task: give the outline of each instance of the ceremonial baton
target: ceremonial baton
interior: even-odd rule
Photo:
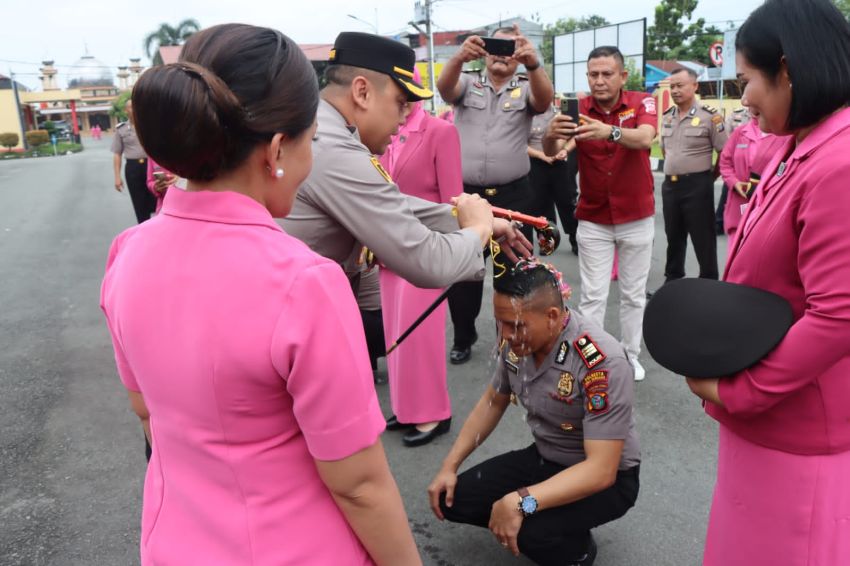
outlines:
[[[497,207],[492,207],[492,212],[495,217],[526,224],[536,228],[539,234],[538,242],[541,255],[551,255],[557,248],[560,242],[560,234],[557,228],[551,224],[545,217],[536,217]],[[452,287],[448,286],[440,295],[392,344],[386,351],[387,356],[397,348],[447,297]],[[452,212],[456,214],[456,209]]]

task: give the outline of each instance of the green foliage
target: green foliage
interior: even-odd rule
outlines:
[[[53,121],[48,120],[44,122],[43,121],[42,128],[47,131],[48,131],[48,133],[52,135],[55,129],[55,125]]]
[[[723,35],[721,30],[714,26],[708,26],[703,31],[696,35],[680,54],[676,57],[684,60],[697,61],[707,65],[711,65],[709,54],[709,49],[714,42],[723,42]]]
[[[132,93],[130,90],[122,93],[113,101],[109,110],[110,116],[114,116],[120,122],[127,121],[128,117],[124,109],[127,102],[131,97]]]
[[[28,143],[32,146],[37,146],[49,143],[50,139],[48,131],[44,130],[32,130],[25,133],[25,137]]]
[[[662,0],[655,8],[654,24],[647,31],[647,58],[651,60],[655,59],[670,60],[694,56],[689,51],[690,42],[704,32],[705,22],[704,18],[700,18],[691,24],[685,25],[685,20],[690,20],[698,4],[698,0]],[[708,50],[706,49],[702,60],[707,60]]]
[[[7,132],[5,133],[0,133],[0,146],[6,147],[9,152],[13,147],[17,146],[20,140],[18,133],[12,132]]]
[[[846,18],[850,19],[850,0],[834,0],[835,5],[837,6],[840,11],[844,14]]]
[[[637,67],[633,59],[626,59],[626,69],[628,73],[627,80],[623,89],[630,91],[645,91],[645,81],[642,72]]]
[[[143,41],[144,48],[153,65],[161,65],[163,62],[158,49],[163,46],[181,45],[194,33],[202,28],[196,19],[186,19],[174,26],[163,22],[157,30],[147,35]]]
[[[597,15],[591,15],[578,18],[560,18],[553,24],[548,24],[544,26],[544,39],[541,45],[541,54],[544,64],[550,67],[553,63],[554,41],[554,36],[605,26],[610,24],[605,18]]]

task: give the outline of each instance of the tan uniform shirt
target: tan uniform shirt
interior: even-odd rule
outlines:
[[[664,154],[664,175],[682,175],[710,171],[713,167],[712,158],[714,150],[720,152],[729,136],[721,115],[713,108],[695,103],[689,112],[680,114],[676,106],[671,107],[662,118],[661,147]]]
[[[543,139],[550,122],[556,114],[556,112],[554,108],[550,106],[544,113],[536,115],[533,117],[529,136],[527,141],[527,145],[539,151],[543,152]]]
[[[133,160],[147,158],[146,154],[139,141],[136,135],[136,131],[130,122],[121,122],[116,128],[113,138],[111,148],[112,153],[123,155],[125,159]]]
[[[734,110],[727,119],[726,124],[729,135],[731,135],[734,130],[748,122],[752,118],[746,108],[742,107]]]
[[[378,161],[360,141],[357,130],[347,125],[343,117],[332,105],[323,100],[319,103],[317,136],[313,144],[313,167],[311,173],[299,189],[292,211],[282,224],[286,232],[302,240],[316,252],[341,264],[349,277],[354,279],[361,270],[356,263],[363,245],[368,247],[382,263],[413,284],[425,288],[444,287],[457,281],[483,279],[485,272],[482,249],[478,235],[471,229],[460,230],[450,205],[437,203],[402,194]]]
[[[506,184],[528,174],[531,164],[527,153],[527,144],[532,118],[536,113],[529,103],[530,87],[527,79],[515,76],[497,92],[487,78],[462,74],[460,78],[461,96],[453,103],[455,107],[455,123],[461,142],[463,180],[464,184],[483,187]]]
[[[571,312],[569,321],[553,350],[539,368],[535,368],[533,356],[518,358],[505,343],[501,348],[492,382],[493,388],[501,394],[511,394],[512,402],[521,404],[527,411],[526,420],[541,456],[564,466],[570,466],[585,460],[584,440],[625,440],[619,470],[626,470],[640,463],[640,451],[633,413],[634,393],[634,372],[625,352],[617,340],[576,312]]]

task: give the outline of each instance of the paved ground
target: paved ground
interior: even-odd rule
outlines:
[[[128,565],[138,563],[139,509],[144,462],[140,430],[115,373],[110,343],[98,305],[99,286],[109,242],[119,231],[135,223],[128,195],[113,191],[108,140],[87,143],[87,151],[74,156],[0,162],[0,432],[0,565]],[[649,378],[637,386],[637,419],[643,450],[641,493],[636,507],[623,519],[596,531],[600,549],[597,566],[694,566],[700,562],[715,465],[716,430],[682,380],[664,371],[646,355],[642,356]],[[448,368],[455,418],[453,433],[417,450],[403,448],[399,433],[387,433],[383,439],[426,565],[443,566],[531,564],[511,557],[482,529],[438,523],[428,509],[425,490],[464,418],[487,384],[495,335],[486,305],[491,296],[488,288],[472,362]],[[470,458],[470,463],[531,442],[519,409],[511,409],[494,435]],[[650,288],[656,288],[662,279],[664,244],[663,227],[659,214]],[[579,297],[578,262],[566,248],[553,256]],[[613,283],[607,324],[616,335],[617,286]],[[389,414],[387,385],[378,385],[378,393]],[[689,257],[689,271],[695,273],[693,257]],[[724,256],[726,239],[718,239]]]

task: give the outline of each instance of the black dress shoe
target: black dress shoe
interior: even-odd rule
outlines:
[[[450,353],[450,360],[451,364],[456,365],[462,364],[468,361],[471,357],[471,347],[461,348],[453,347]]]
[[[589,534],[588,545],[585,555],[577,561],[570,563],[569,566],[592,566],[597,555],[598,549],[592,534]]]
[[[413,424],[408,424],[399,422],[396,416],[392,414],[392,416],[386,419],[386,430],[405,430],[410,428],[414,426]]]
[[[437,426],[429,431],[424,432],[414,428],[408,432],[403,437],[403,442],[406,446],[411,447],[421,446],[430,442],[437,437],[448,432],[451,426],[451,416],[450,418],[440,421]]]

